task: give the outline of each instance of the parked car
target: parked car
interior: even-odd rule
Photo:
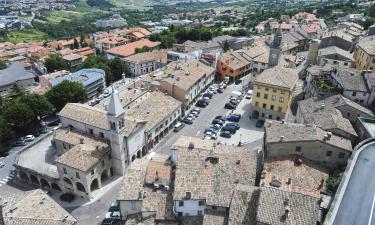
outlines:
[[[0,162],[0,168],[3,168],[5,165],[3,162]]]
[[[193,109],[192,110],[192,111],[197,112],[199,115],[201,111],[199,108],[195,108]]]
[[[234,104],[232,105],[237,106],[238,105],[238,101],[232,100],[230,100],[229,103]]]
[[[120,211],[112,211],[112,212],[110,211],[106,213],[105,218],[116,218],[120,219],[121,216]]]
[[[208,139],[212,139],[216,140],[217,138],[217,134],[212,132],[207,132],[204,134],[204,138]]]
[[[240,129],[240,125],[237,123],[228,123],[225,125],[229,126],[233,126],[237,129],[235,130],[238,130]]]
[[[190,117],[186,117],[184,118],[180,121],[186,124],[192,124],[193,123],[193,119],[191,119]]]
[[[212,124],[220,124],[218,125],[223,126],[225,122],[222,120],[218,119],[214,119],[212,122]]]
[[[207,129],[213,129],[214,131],[219,132],[219,131],[221,128],[221,126],[217,124],[211,124],[209,128]]]
[[[210,87],[209,90],[209,92],[213,92],[211,93],[216,94],[217,93],[217,89],[216,89],[212,87]]]
[[[178,121],[174,127],[174,132],[177,132],[182,129],[185,125],[184,123],[179,122]]]
[[[201,99],[207,102],[207,104],[209,104],[209,102],[210,98],[208,97],[204,97]]]
[[[120,225],[122,221],[120,220],[122,219],[116,218],[106,218],[102,221],[101,225]]]
[[[231,114],[227,116],[227,120],[230,121],[235,122],[239,122],[240,119],[241,118],[235,115]]]
[[[239,117],[240,119],[242,115],[239,113],[234,112],[234,113],[229,114],[232,115]]]
[[[236,107],[234,104],[227,102],[229,103],[226,103],[224,107],[225,109],[229,109],[233,110],[237,108]]]
[[[49,131],[47,127],[44,127],[39,129],[39,133],[43,134],[48,132]]]
[[[217,134],[218,131],[211,127],[210,128],[206,128],[204,132],[204,134],[209,133],[213,133]]]
[[[228,131],[222,131],[220,134],[221,137],[230,138],[232,135],[232,133]]]
[[[216,116],[215,119],[218,119],[224,121],[226,120],[225,116],[224,116],[218,115],[220,116]]]
[[[110,206],[108,211],[111,212],[116,211],[120,211],[120,206],[118,201],[113,201]]]
[[[198,107],[204,108],[208,105],[205,101],[201,100],[198,100],[196,104],[194,104]]]
[[[240,102],[240,101],[239,97],[231,96],[230,99],[230,101],[234,101],[238,103]]]
[[[260,128],[263,127],[263,126],[265,122],[264,120],[258,120],[256,123],[256,127]]]
[[[222,88],[220,88],[216,91],[219,93],[223,93],[224,91],[224,89]]]
[[[31,141],[35,140],[35,136],[33,135],[26,135],[24,138],[25,141],[31,142]]]
[[[197,116],[194,114],[190,113],[186,116],[192,118],[194,120],[195,120]]]
[[[245,98],[247,99],[251,99],[252,95],[252,92],[254,91],[250,90],[246,93]]]
[[[232,133],[233,134],[235,134],[237,130],[236,127],[232,126],[224,125],[226,126],[222,127],[222,133],[224,131],[228,131]]]
[[[92,100],[89,102],[89,106],[94,106],[100,102],[99,100]]]
[[[190,113],[189,116],[190,114],[196,116],[194,117],[198,117],[199,113],[197,111],[193,111],[193,109]]]
[[[27,145],[27,143],[24,139],[20,139],[16,141],[15,146],[23,146]]]
[[[50,196],[54,195],[53,194],[48,188],[44,188],[42,189],[44,193]]]
[[[211,99],[213,96],[213,94],[211,94],[208,92],[202,95],[204,96],[201,97],[205,98],[205,97],[209,99]]]

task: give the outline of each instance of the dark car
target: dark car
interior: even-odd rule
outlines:
[[[217,119],[224,121],[226,120],[225,116],[219,116],[221,115],[217,116],[214,118]]]
[[[226,109],[233,109],[231,110],[236,109],[236,106],[231,103],[226,103],[224,107]]]
[[[204,94],[203,93],[203,97],[207,97],[211,99],[213,96],[214,95],[208,92]]]
[[[208,105],[205,101],[201,100],[198,100],[196,104],[194,104],[198,107],[200,107],[204,108]]]
[[[186,117],[184,118],[180,121],[186,124],[192,124],[193,122],[193,121],[190,117]]]
[[[256,123],[256,127],[260,128],[263,127],[263,126],[265,122],[264,120],[258,120]]]
[[[235,106],[237,106],[239,102],[234,100],[230,100],[229,103]]]
[[[242,81],[242,80],[239,79],[235,81],[236,86],[237,85],[243,82]]]
[[[200,100],[206,103],[207,106],[209,104],[209,100],[204,98],[200,99]]]
[[[224,89],[220,88],[216,91],[219,93],[223,93],[224,91]]]
[[[101,224],[102,225],[120,225],[121,223],[121,219],[117,218],[107,218],[103,220]]]
[[[240,125],[237,123],[228,123],[225,125],[230,126],[232,126],[236,128],[236,130],[239,130],[240,129]]]
[[[223,126],[225,122],[222,120],[218,119],[214,119],[212,122],[212,124],[220,124],[218,125]]]
[[[235,122],[239,122],[240,118],[240,117],[233,114],[232,114],[228,116],[227,115],[227,120],[230,121]]]
[[[232,135],[232,133],[228,131],[222,131],[220,134],[221,137],[230,138]]]
[[[235,128],[237,127],[225,125],[226,126],[222,127],[222,131],[228,131],[232,133],[233,134],[235,134],[237,129]]]

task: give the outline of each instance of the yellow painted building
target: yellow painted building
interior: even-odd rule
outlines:
[[[374,70],[375,68],[375,40],[371,39],[365,39],[361,41],[358,44],[353,56],[355,61],[355,65],[357,69],[362,70]]]
[[[296,83],[298,79],[298,74],[294,69],[286,68],[279,66],[277,66],[272,68],[264,70],[256,79],[253,86],[252,108],[253,110],[252,115],[254,118],[265,119],[270,119],[279,120],[284,119],[287,112],[291,103],[293,98],[293,94]]]

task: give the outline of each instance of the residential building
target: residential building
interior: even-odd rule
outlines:
[[[181,102],[168,95],[165,94],[159,91],[153,91],[147,96],[142,99],[138,99],[138,103],[131,107],[127,111],[127,116],[137,120],[141,120],[145,122],[145,134],[146,152],[153,148],[153,146],[161,141],[169,132],[173,130],[173,126],[178,122],[182,115]]]
[[[6,94],[13,89],[14,85],[17,84],[26,88],[32,87],[36,83],[35,79],[36,75],[31,72],[25,70],[21,62],[17,62],[8,66],[6,69],[0,70],[0,95],[2,95]]]
[[[124,175],[117,199],[120,205],[121,219],[127,221],[126,224],[130,224],[128,221],[134,224],[149,221],[150,216],[152,218],[153,224],[167,221],[172,224],[175,219],[173,212],[173,205],[172,192],[169,185],[172,183],[172,164],[168,155],[163,155],[155,154],[151,160],[145,159],[136,159],[128,169],[127,173]]]
[[[300,193],[290,192],[281,190],[271,187],[260,187],[260,194],[256,216],[256,225],[276,225],[289,224],[298,225],[317,224],[321,222],[320,213],[320,209],[319,198],[314,197],[306,195]]]
[[[343,117],[347,119],[353,124],[356,122],[358,117],[371,118],[375,116],[372,111],[368,109],[349,99],[348,99],[341,95],[335,95],[323,99],[315,98],[309,98],[305,100],[298,102],[298,107],[296,117],[296,123],[304,123],[305,119],[308,114],[322,112],[320,113],[330,112],[334,109],[338,109],[341,113]]]
[[[181,102],[183,111],[187,110],[207,87],[213,83],[215,75],[215,69],[203,63],[198,60],[190,60],[185,62],[177,61],[169,64],[163,68],[162,77],[160,81],[160,90],[168,94]]]
[[[288,123],[280,121],[267,121],[265,125],[264,146],[264,154],[267,159],[272,159],[273,157],[277,157],[295,155],[302,158],[305,158],[314,162],[330,168],[335,168],[339,166],[345,165],[352,151],[352,146],[350,140],[340,137],[325,131],[315,125],[309,124],[302,124]]]
[[[328,47],[319,49],[317,59],[317,64],[320,65],[325,65],[329,64],[330,65],[334,65],[339,67],[343,67],[350,68],[354,66],[354,61],[353,54],[349,52],[335,46],[332,46]]]
[[[95,48],[102,52],[105,52],[110,49],[119,46],[126,45],[130,40],[124,37],[118,36],[111,36],[113,37],[108,37],[99,39],[95,41]]]
[[[45,225],[49,224],[58,225],[73,225],[77,224],[77,220],[49,196],[40,189],[36,189],[36,190],[14,193],[3,194],[0,199],[0,220],[1,224],[5,225],[24,224],[36,224]]]
[[[274,157],[270,159],[265,159],[263,166],[263,169],[260,181],[260,187],[272,187],[284,191],[298,193],[311,196],[317,198],[321,198],[321,192],[325,190],[324,182],[329,178],[330,170],[313,162],[306,159],[307,158],[302,159],[297,156],[283,156],[279,157]]]
[[[173,44],[173,45],[172,49],[168,51],[168,62],[183,60],[198,59],[202,57],[202,55],[212,53],[216,55],[216,53],[220,53],[222,49],[222,48],[219,43],[214,41],[202,42],[196,42],[188,40],[181,44]]]
[[[145,46],[149,47],[152,50],[156,50],[159,48],[160,42],[153,42],[147,39],[140,39],[140,40],[123,45],[111,48],[110,49],[106,51],[106,54],[107,58],[111,59],[117,57],[121,58],[125,58],[132,55],[136,53],[136,48],[141,48]]]
[[[96,27],[99,28],[114,28],[126,26],[127,24],[126,20],[123,18],[118,14],[113,14],[111,18],[107,19],[97,20],[96,23]]]
[[[77,66],[81,64],[83,62],[83,58],[82,56],[78,54],[73,53],[71,54],[65,55],[62,57],[66,62],[67,63],[70,70],[73,71],[77,68]]]
[[[366,38],[358,43],[354,52],[354,55],[355,65],[358,70],[374,70],[375,66],[375,39],[371,38]]]
[[[260,74],[255,80],[253,84],[253,95],[251,104],[253,108],[252,116],[255,118],[269,119],[273,119],[280,120],[284,118],[288,110],[293,98],[294,89],[298,78],[297,72],[293,69],[278,66],[273,68],[267,69]]]
[[[130,76],[134,77],[149,73],[159,69],[163,67],[167,64],[167,51],[163,50],[159,50],[161,51],[149,52],[139,53],[128,57],[124,59],[125,65]]]
[[[174,211],[179,218],[206,215],[210,216],[210,212],[219,213],[225,217],[226,215],[231,206],[233,194],[238,185],[254,186],[257,172],[257,155],[256,151],[244,149],[240,147],[222,145],[218,144],[211,140],[203,140],[198,138],[186,137],[183,136],[178,139],[172,148],[172,162],[176,162],[175,186],[173,195],[174,207]],[[225,218],[220,218],[223,222]]]
[[[47,84],[47,87],[52,87],[57,85],[65,80],[77,82],[81,83],[85,87],[86,93],[86,99],[90,99],[97,96],[104,90],[105,86],[105,71],[100,69],[82,69],[76,72],[67,74],[63,73],[54,73],[42,76],[43,84]]]
[[[231,52],[223,53],[220,58],[217,65],[218,65],[218,80],[223,80],[229,78],[229,80],[233,82],[243,77],[251,72],[252,67],[252,63],[251,59],[250,59],[240,52],[234,51],[236,52]]]
[[[322,35],[320,44],[320,48],[324,48],[328,47],[335,46],[342,49],[346,51],[351,51],[353,48],[353,40],[356,38],[344,30],[342,29],[338,29],[332,31],[326,32]]]

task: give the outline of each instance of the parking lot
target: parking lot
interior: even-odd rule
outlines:
[[[238,85],[232,84],[227,87],[224,92],[215,94],[210,101],[209,105],[205,108],[201,108],[201,112],[191,125],[186,124],[184,128],[177,132],[172,132],[165,137],[159,144],[154,147],[153,151],[165,154],[170,154],[171,145],[182,135],[187,136],[204,138],[204,130],[209,127],[213,119],[217,116],[222,115],[222,116],[230,114],[233,111],[224,108],[225,103],[229,101],[229,98],[233,95],[232,91],[241,91],[242,86],[245,82]],[[256,128],[255,124],[257,120],[250,120],[249,118],[251,111],[250,99],[243,98],[242,100],[234,111],[236,113],[241,113],[241,118],[239,122],[240,128],[232,137],[228,138],[220,137],[220,131],[218,134],[218,141],[224,144],[231,145],[238,145],[240,141],[245,147],[254,148],[261,147],[264,130],[264,128]]]

